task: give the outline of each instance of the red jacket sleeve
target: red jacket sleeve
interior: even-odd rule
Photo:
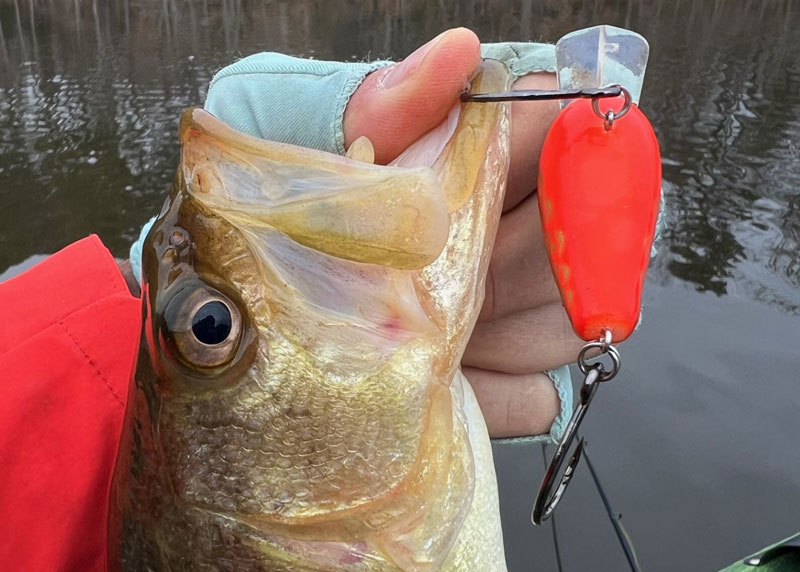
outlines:
[[[0,513],[3,521],[0,554],[3,570],[91,571],[105,569],[106,517],[109,487],[121,431],[128,389],[135,368],[141,321],[140,300],[131,296],[112,256],[95,235],[73,244],[20,275],[0,284],[0,469]]]

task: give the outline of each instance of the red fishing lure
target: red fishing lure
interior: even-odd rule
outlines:
[[[578,401],[543,478],[532,512],[532,521],[537,525],[549,518],[566,490],[582,454],[584,441],[580,439],[557,485],[557,475],[600,383],[615,378],[620,368],[620,354],[611,343],[626,340],[639,321],[642,289],[650,257],[660,202],[661,168],[659,148],[652,125],[632,101],[631,94],[618,84],[600,88],[583,88],[549,91],[517,91],[489,94],[464,94],[461,101],[492,102],[583,98],[568,105],[555,120],[546,137],[540,157],[538,199],[546,244],[553,273],[575,332],[588,342],[579,353],[577,363],[585,377],[578,395]],[[611,358],[610,363],[594,362],[590,350]]]
[[[642,287],[645,280],[660,202],[661,166],[659,148],[652,126],[636,105],[625,103],[620,97],[598,100],[578,100],[568,105],[558,116],[548,132],[540,157],[538,197],[545,238],[553,273],[575,332],[586,341],[604,338],[604,330],[610,331],[614,343],[625,340],[637,325],[640,313]],[[620,110],[618,116],[610,120],[609,110]]]

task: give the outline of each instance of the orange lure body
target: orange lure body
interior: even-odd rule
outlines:
[[[661,164],[658,143],[651,124],[635,104],[606,131],[603,119],[593,112],[591,100],[579,100],[568,105],[558,116],[548,132],[540,157],[538,197],[545,238],[553,273],[575,332],[586,341],[602,339],[604,329],[610,330],[614,342],[624,341],[631,333],[639,321],[642,289],[649,261],[660,201],[661,183]],[[621,97],[598,101],[601,113],[621,107]]]

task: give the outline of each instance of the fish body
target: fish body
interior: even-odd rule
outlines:
[[[501,208],[508,165],[508,110],[505,105],[465,103],[448,120],[387,167],[241,135],[201,110],[188,110],[181,121],[182,158],[174,187],[145,243],[143,253],[143,338],[112,487],[109,538],[110,568],[127,570],[414,571],[505,570],[495,476],[487,431],[472,390],[458,367],[483,299],[484,281]],[[501,63],[486,61],[471,85],[474,91],[503,91],[509,86],[509,74]]]

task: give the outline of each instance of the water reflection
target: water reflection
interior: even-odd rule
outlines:
[[[212,73],[235,58],[260,50],[275,50],[319,58],[352,59],[401,56],[446,27],[468,24],[487,41],[502,39],[554,40],[569,30],[601,22],[634,28],[650,39],[652,58],[642,105],[655,124],[663,149],[669,216],[654,277],[663,280],[678,279],[719,295],[744,292],[794,312],[800,311],[800,164],[797,144],[800,127],[800,9],[790,1],[752,1],[732,3],[692,1],[521,0],[509,4],[488,0],[377,0],[355,3],[343,1],[141,0],[0,0],[0,202],[0,270],[36,252],[49,252],[89,232],[99,232],[116,253],[122,254],[142,221],[157,209],[171,178],[177,155],[175,136],[178,116],[185,107],[202,103]]]
[[[790,207],[796,200],[800,171],[795,143],[800,128],[800,86],[795,55],[800,44],[797,25],[798,15],[790,3],[747,2],[721,7],[719,2],[701,9],[692,2],[687,21],[675,28],[650,25],[652,32],[644,31],[653,46],[654,60],[650,72],[646,106],[657,126],[664,155],[664,178],[671,183],[669,224],[664,237],[670,254],[661,262],[673,276],[718,294],[744,290],[796,313],[800,307],[797,229],[797,210]]]

